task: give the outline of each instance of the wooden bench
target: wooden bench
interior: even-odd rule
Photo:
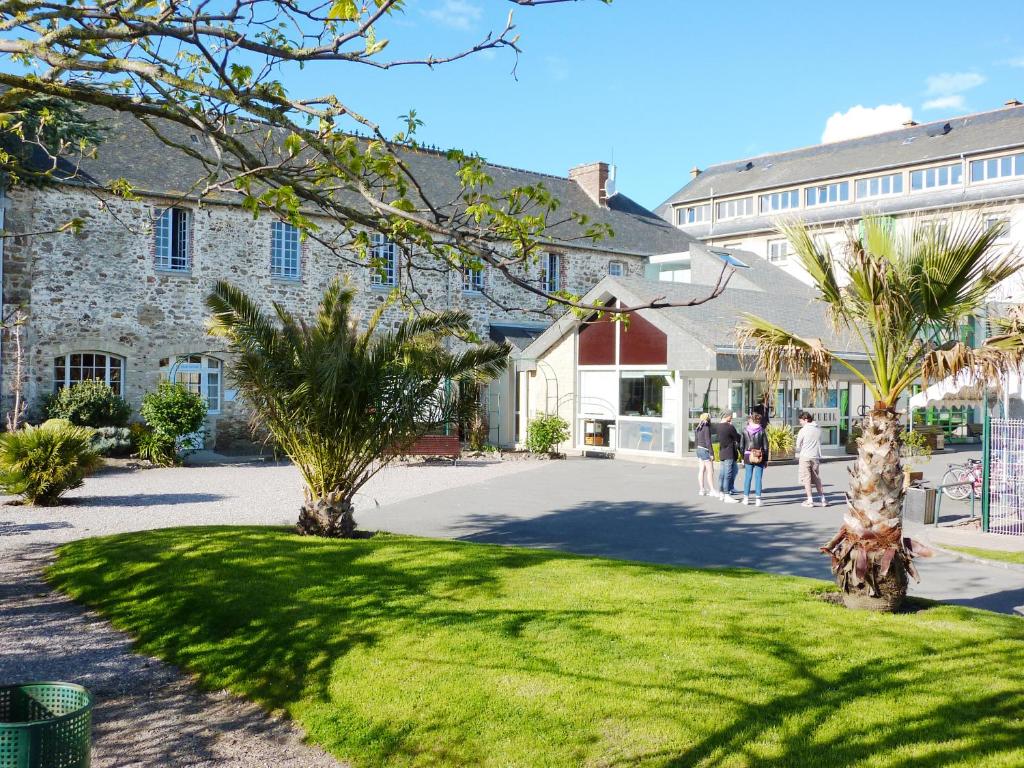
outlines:
[[[461,456],[461,443],[456,435],[426,435],[419,438],[404,454],[408,456],[434,457],[449,458],[455,465]]]

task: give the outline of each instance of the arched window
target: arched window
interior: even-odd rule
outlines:
[[[125,367],[125,360],[121,357],[101,352],[73,352],[54,358],[53,391],[55,392],[81,381],[96,379],[103,381],[119,396],[123,396],[123,387]]]
[[[221,409],[222,385],[222,362],[216,358],[200,354],[193,354],[170,358],[163,358],[160,362],[161,379],[174,381],[184,386],[190,391],[200,395],[206,401],[208,412],[219,413]]]

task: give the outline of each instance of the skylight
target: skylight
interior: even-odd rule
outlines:
[[[749,265],[745,263],[730,253],[722,251],[713,251],[713,253],[719,257],[725,264],[735,268],[748,269]]]

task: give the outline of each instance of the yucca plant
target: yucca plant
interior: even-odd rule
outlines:
[[[103,462],[91,445],[93,431],[89,428],[74,426],[64,420],[53,420],[42,427],[28,427],[0,435],[0,487],[6,493],[22,496],[28,503],[40,506],[54,506],[63,494],[82,485],[85,477]]]
[[[466,418],[458,392],[459,386],[485,382],[497,376],[505,367],[510,347],[489,343],[469,347],[460,352],[449,352],[444,345],[451,336],[467,336],[470,331],[469,316],[463,312],[449,311],[404,320],[393,331],[379,327],[386,303],[373,314],[364,330],[360,331],[352,314],[353,291],[335,280],[327,289],[311,323],[298,319],[275,302],[272,316],[262,311],[243,291],[219,281],[206,301],[211,313],[210,331],[226,340],[234,359],[229,372],[255,417],[298,468],[305,483],[305,499],[298,518],[299,533],[346,538],[354,534],[353,497],[368,480],[422,436]]]
[[[918,578],[912,559],[928,550],[902,535],[900,516],[904,492],[901,462],[901,422],[896,409],[898,398],[917,382],[926,384],[961,373],[980,381],[997,381],[1024,364],[1024,327],[1014,321],[981,345],[972,346],[961,339],[961,328],[982,312],[993,289],[1024,266],[1020,252],[993,247],[1003,232],[1003,224],[990,226],[977,217],[961,217],[945,227],[918,221],[899,231],[886,218],[866,217],[859,232],[848,231],[848,247],[838,255],[819,245],[807,228],[797,222],[782,225],[799,264],[807,271],[834,327],[854,340],[854,346],[865,354],[867,373],[817,338],[803,338],[754,315],[746,314],[738,332],[742,343],[753,346],[773,392],[783,367],[796,375],[806,375],[817,390],[826,387],[834,364],[844,367],[865,384],[874,404],[862,421],[857,460],[852,468],[848,504],[841,530],[822,548],[832,559],[834,573],[850,605],[885,610],[896,609],[907,592],[907,573]],[[840,284],[840,271],[849,278],[844,286]]]

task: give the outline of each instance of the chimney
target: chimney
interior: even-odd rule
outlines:
[[[596,162],[577,166],[569,170],[568,177],[580,187],[597,205],[606,206],[607,194],[607,185],[609,178],[609,165],[604,162]]]
[[[690,174],[692,179],[696,179],[700,174],[703,171],[695,165],[694,167],[690,169]]]
[[[1010,107],[1014,107],[1021,106],[1022,102],[1014,98],[1005,102],[1003,106]]]
[[[902,122],[902,127],[907,128],[911,128],[920,124],[916,121],[910,119],[903,123]]]

